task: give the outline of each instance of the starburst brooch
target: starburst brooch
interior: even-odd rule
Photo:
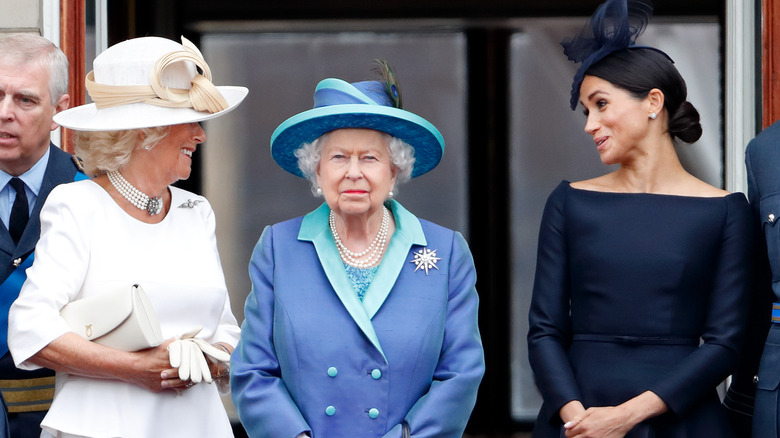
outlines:
[[[436,250],[430,250],[426,248],[421,248],[418,252],[414,253],[414,259],[409,262],[416,264],[415,272],[423,268],[427,276],[429,270],[434,268],[438,270],[439,268],[435,263],[442,259],[436,256]]]

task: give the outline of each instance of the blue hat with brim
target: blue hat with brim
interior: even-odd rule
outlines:
[[[444,140],[438,129],[424,118],[412,113],[395,107],[382,82],[376,81],[359,82],[351,84],[340,79],[328,78],[319,82],[314,93],[314,108],[291,117],[278,126],[271,137],[271,152],[274,159],[283,169],[299,177],[304,177],[298,165],[298,160],[294,153],[302,144],[312,142],[324,134],[338,129],[353,128],[374,129],[398,138],[412,146],[415,151],[415,161],[411,176],[413,178],[432,170],[441,160],[444,150]]]

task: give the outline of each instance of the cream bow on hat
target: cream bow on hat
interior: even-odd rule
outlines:
[[[129,40],[116,44],[100,54],[93,63],[94,70],[86,76],[85,85],[95,103],[83,105],[58,113],[54,118],[55,122],[67,128],[86,131],[108,131],[172,125],[208,120],[224,114],[235,108],[249,94],[246,87],[214,86],[211,81],[211,71],[198,48],[182,36],[182,45],[166,38],[144,37]]]

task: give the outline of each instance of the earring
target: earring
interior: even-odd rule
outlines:
[[[657,114],[654,112],[652,113],[651,113],[649,117],[651,118],[649,119],[655,120],[657,118]]]
[[[393,198],[394,194],[395,193],[391,190],[390,192],[389,190],[388,197],[389,198]]]
[[[320,187],[316,187],[315,191],[317,196],[322,196],[323,191],[322,190]]]

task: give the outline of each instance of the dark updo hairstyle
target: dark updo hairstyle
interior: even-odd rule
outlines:
[[[665,55],[658,51],[650,48],[631,48],[614,52],[592,65],[584,74],[604,79],[616,87],[626,90],[636,98],[644,99],[652,89],[657,88],[664,94],[664,106],[669,114],[668,125],[668,132],[673,139],[678,138],[687,143],[693,143],[701,137],[702,132],[699,113],[687,99],[687,88],[684,80],[673,64]]]

